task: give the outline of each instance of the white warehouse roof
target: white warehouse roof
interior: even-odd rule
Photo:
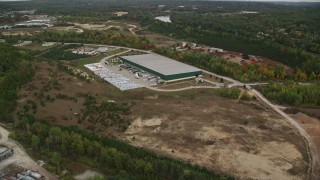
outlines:
[[[186,73],[193,72],[201,71],[201,70],[197,68],[180,62],[160,55],[154,54],[142,54],[142,55],[122,56],[121,58],[126,60],[144,67],[164,75],[170,75]]]

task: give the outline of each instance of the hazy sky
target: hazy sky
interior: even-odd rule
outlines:
[[[252,2],[257,1],[272,2],[278,2],[276,1],[280,2],[278,1],[283,2],[320,2],[320,0],[211,0],[212,1],[254,1]],[[3,1],[26,1],[24,0],[0,0],[0,2]],[[211,1],[209,0],[207,0],[209,1]]]

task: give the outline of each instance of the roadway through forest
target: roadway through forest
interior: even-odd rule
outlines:
[[[54,180],[59,178],[54,175],[47,171],[47,170],[40,166],[32,159],[29,156],[21,146],[17,143],[11,139],[9,137],[9,133],[6,129],[1,126],[0,127],[0,135],[1,133],[0,145],[3,145],[12,149],[14,154],[1,162],[0,163],[0,169],[4,169],[7,166],[11,164],[15,164],[22,167],[27,169],[31,169],[38,172],[42,175],[46,177],[46,179]]]

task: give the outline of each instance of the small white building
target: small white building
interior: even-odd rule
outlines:
[[[75,31],[78,33],[82,33],[85,32],[81,29],[79,28]]]
[[[116,15],[119,17],[125,15],[129,14],[128,13],[128,12],[117,11],[119,12],[114,12],[111,14]]]
[[[12,153],[12,149],[2,146],[0,146],[0,162],[5,159],[12,155],[13,151]]]
[[[209,52],[217,52],[222,53],[223,51],[223,49],[211,47],[210,49],[209,47]]]
[[[182,42],[181,44],[181,48],[185,48],[187,45],[187,43],[186,42]]]
[[[54,42],[46,42],[42,44],[43,47],[47,47],[57,44]]]
[[[103,47],[99,47],[97,50],[98,52],[103,53],[108,51],[109,49],[109,48],[105,46]]]
[[[33,42],[31,41],[24,41],[22,42],[21,42],[17,44],[16,44],[13,46],[19,47],[31,44]]]

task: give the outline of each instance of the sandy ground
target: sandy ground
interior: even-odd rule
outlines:
[[[182,102],[175,105],[158,103],[153,100],[157,107],[158,112],[151,118],[145,118],[137,117],[126,132],[124,138],[133,145],[150,149],[158,153],[170,156],[191,163],[200,165],[227,174],[233,175],[240,179],[305,179],[308,167],[308,161],[306,155],[303,141],[290,127],[285,121],[271,112],[266,110],[258,104],[244,104],[229,100],[211,99],[212,105],[203,106],[203,102],[196,100],[189,104]],[[163,108],[170,108],[178,111],[174,117]]]

